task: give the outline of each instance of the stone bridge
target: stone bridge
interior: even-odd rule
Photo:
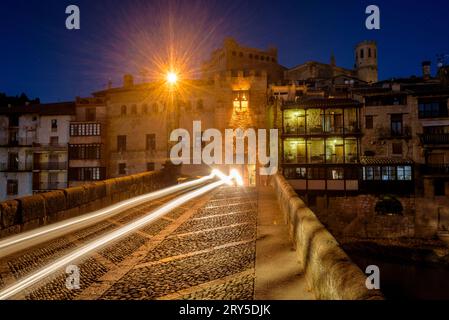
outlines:
[[[0,299],[55,300],[194,299],[234,300],[285,299],[291,300],[314,299],[382,299],[381,293],[375,290],[368,290],[365,285],[366,276],[353,264],[334,238],[297,196],[282,176],[271,177],[271,186],[247,187],[228,186],[215,179],[206,179],[177,184],[172,173],[164,171],[145,173],[18,199],[0,203]]]

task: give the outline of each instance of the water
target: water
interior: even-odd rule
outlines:
[[[367,265],[377,265],[380,269],[380,288],[387,300],[449,300],[449,267],[441,265],[426,265],[410,262],[406,263],[402,262],[391,261],[363,256],[359,253],[355,254],[350,253],[351,259],[365,272]]]

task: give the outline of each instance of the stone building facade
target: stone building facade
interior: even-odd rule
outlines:
[[[0,181],[0,199],[7,199],[67,187],[69,125],[75,114],[75,105],[71,103],[56,103],[52,104],[28,105],[20,107],[8,107],[0,109],[0,166],[1,170]]]
[[[186,129],[190,133],[192,149],[194,139],[203,139],[198,136],[194,137],[193,126],[193,121],[201,121],[202,129],[216,128],[224,135],[227,128],[265,128],[267,73],[263,71],[250,70],[246,75],[244,71],[233,71],[229,70],[214,75],[213,79],[189,80],[183,80],[178,86],[189,89],[183,90],[171,90],[168,84],[164,82],[147,84],[137,84],[125,81],[123,87],[111,89],[95,93],[94,97],[105,100],[106,110],[106,141],[107,177],[116,177],[151,170],[160,169],[169,159],[170,151],[175,142],[169,142],[170,135],[173,129],[180,128]],[[191,175],[202,175],[211,171],[207,165],[182,165],[183,173]],[[256,167],[239,168],[248,181],[255,179]]]
[[[378,82],[377,45],[374,41],[365,41],[356,45],[355,50],[355,69],[350,69],[337,66],[335,57],[332,55],[329,64],[314,61],[310,61],[299,65],[285,71],[284,79],[289,81],[298,83],[306,81],[312,82],[315,86],[320,85],[321,82],[330,82],[344,84],[373,83]]]
[[[70,187],[106,179],[106,104],[104,100],[99,98],[76,98],[76,116],[70,124],[69,133],[70,136],[68,149],[69,155],[69,161],[68,178]]]
[[[284,72],[287,68],[281,66],[278,62],[278,50],[274,46],[266,50],[262,50],[254,48],[246,47],[240,44],[234,38],[226,38],[224,42],[223,47],[212,52],[210,59],[203,63],[202,68],[203,78],[207,78],[212,79],[215,74],[225,71],[233,70],[234,71],[240,70],[247,74],[248,74],[250,70],[265,70],[267,74],[268,83],[276,83],[284,79]]]

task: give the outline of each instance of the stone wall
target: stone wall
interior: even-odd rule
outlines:
[[[82,186],[19,198],[15,200],[11,200],[0,202],[0,238],[26,231],[107,207],[121,201],[134,197],[175,184],[177,175],[170,169],[164,169],[160,171],[150,172],[88,184]]]
[[[447,197],[413,197],[415,196],[403,197],[397,196],[396,199],[400,201],[404,210],[402,215],[378,215],[375,211],[375,207],[380,198],[374,195],[357,195],[359,196],[336,197],[329,197],[323,196],[317,198],[316,205],[312,208],[320,220],[337,239],[341,237],[353,237],[362,239],[371,238],[369,239],[384,238],[394,239],[401,238],[416,238],[431,239],[438,236],[438,232],[445,228],[445,224],[449,224],[448,219],[446,214],[449,210],[449,201]]]
[[[378,215],[375,211],[375,206],[380,199],[374,195],[358,195],[360,196],[336,197],[328,197],[324,196],[317,199],[317,204],[314,210],[320,220],[330,231],[337,238],[345,236],[349,237],[368,238],[390,238],[411,237],[415,236],[415,197],[397,197],[404,209],[403,215]]]
[[[315,215],[296,194],[293,189],[281,175],[277,175],[272,181],[282,212],[289,227],[290,236],[295,246],[301,270],[305,275],[308,282],[318,299],[333,300],[365,300],[383,299],[382,294],[377,290],[368,290],[365,285],[366,277],[363,273],[350,259],[333,236],[328,232]]]

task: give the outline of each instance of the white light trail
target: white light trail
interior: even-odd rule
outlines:
[[[79,217],[73,218],[11,237],[4,240],[0,241],[0,258],[4,257],[24,249],[33,245],[33,246],[58,237],[69,232],[88,226],[117,214],[125,210],[146,202],[153,200],[202,184],[216,177],[223,179],[221,172],[212,171],[211,175],[192,181],[177,185],[147,194],[130,199],[108,207]]]
[[[230,177],[235,179],[236,182],[238,186],[243,186],[244,184],[243,180],[241,176],[238,171],[239,170],[233,169],[231,169],[230,173]]]
[[[104,236],[78,249],[76,249],[71,253],[58,259],[49,265],[30,275],[21,280],[17,283],[0,292],[0,300],[4,300],[10,298],[29,287],[47,277],[56,271],[71,263],[89,253],[102,247],[107,244],[120,238],[160,218],[174,209],[185,203],[210,191],[228,182],[230,177],[224,176],[220,181],[214,182],[199,189],[188,193],[177,198],[171,201],[142,218]],[[211,176],[218,175],[218,172],[213,172]]]

